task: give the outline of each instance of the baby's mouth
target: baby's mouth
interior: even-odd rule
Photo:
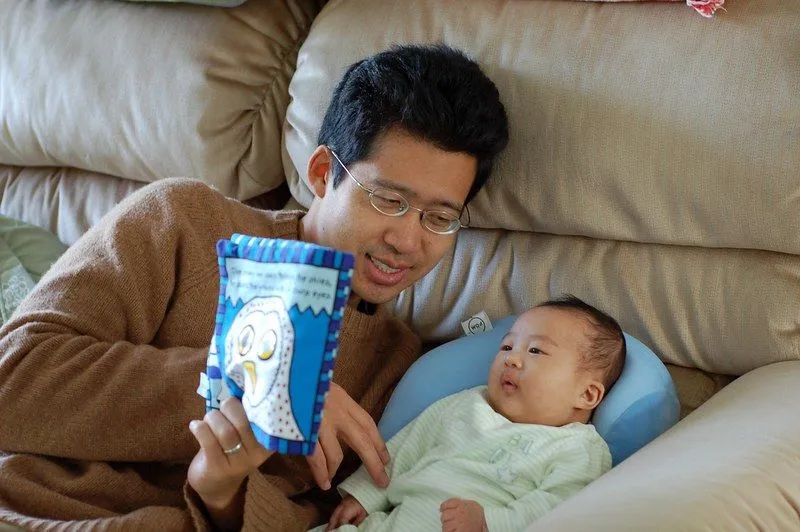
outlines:
[[[501,385],[502,389],[508,393],[515,392],[518,388],[518,386],[514,379],[509,374],[504,374],[501,379]]]

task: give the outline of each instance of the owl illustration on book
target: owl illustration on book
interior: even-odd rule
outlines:
[[[294,348],[294,329],[283,300],[279,297],[256,297],[245,304],[237,313],[225,337],[226,356],[225,371],[229,376],[244,392],[242,400],[249,413],[251,421],[275,436],[289,440],[303,441],[305,438],[299,428],[292,407],[289,390],[290,373]]]

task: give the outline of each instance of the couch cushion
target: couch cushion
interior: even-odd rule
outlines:
[[[800,482],[797,450],[800,446],[800,424],[795,422],[800,405],[800,396],[796,392],[800,374],[800,362],[793,361],[764,367],[738,379],[663,435],[535,523],[528,531],[571,532],[588,529],[593,532],[690,531],[729,531],[746,532],[799,530]]]
[[[300,51],[285,128],[285,164],[294,198],[308,206],[312,196],[303,178],[333,86],[350,63],[396,42],[445,42],[471,53],[497,85],[510,117],[511,139],[492,180],[471,204],[472,226],[493,231],[460,231],[456,248],[434,272],[399,297],[395,310],[428,342],[441,342],[460,335],[459,321],[483,309],[493,318],[519,312],[532,303],[568,291],[607,310],[671,364],[735,376],[770,362],[800,358],[800,179],[800,62],[792,61],[800,41],[800,2],[742,0],[710,21],[687,12],[684,5],[669,3],[608,4],[558,1],[504,2],[417,0],[401,3],[350,0],[327,4]]]
[[[680,406],[680,417],[683,419],[735,379],[730,376],[710,373],[695,369],[667,364],[667,368],[676,387]]]
[[[800,358],[800,256],[759,251],[672,246],[494,230],[477,230],[460,233],[455,247],[431,273],[399,296],[394,311],[427,341],[440,342],[461,335],[460,322],[484,309],[492,320],[521,311],[534,303],[568,291],[617,318],[625,331],[642,340],[670,364],[737,376],[767,363]]]
[[[0,164],[23,166],[66,166],[147,182],[169,176],[198,177],[228,195],[244,200],[274,188],[284,181],[281,159],[281,126],[288,101],[287,89],[299,46],[320,6],[318,0],[287,0],[279,2],[249,2],[229,10],[186,5],[140,4],[94,0],[61,3],[56,1],[0,2],[0,117]]]
[[[124,0],[129,2],[154,3],[160,2],[169,3],[186,3],[219,7],[235,7],[242,4],[245,0]]]
[[[69,168],[31,168],[9,167],[0,165],[0,214],[38,226],[54,234],[63,242],[71,245],[85,232],[126,196],[145,185],[141,182]]]
[[[21,167],[7,167],[0,164],[0,213],[43,228],[58,236],[61,241],[71,245],[84,233],[124,198],[145,185],[146,183],[68,168]],[[284,181],[276,188],[245,201],[246,205],[265,210],[277,210],[283,208],[291,198],[287,185]],[[303,208],[297,204],[295,208]]]
[[[302,177],[333,88],[348,64],[397,42],[445,42],[471,53],[497,85],[510,118],[510,143],[488,188],[475,199],[471,208],[473,226],[691,246],[749,248],[800,254],[800,104],[800,48],[800,1],[738,0],[733,8],[708,21],[676,3],[616,4],[554,1],[508,2],[417,0],[397,3],[351,0],[327,4],[302,47],[290,89],[292,99],[285,126],[286,167],[293,193],[306,206],[312,197]]]

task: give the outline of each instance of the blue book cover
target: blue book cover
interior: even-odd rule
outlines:
[[[206,374],[201,383],[208,410],[216,408],[225,397],[234,396],[241,400],[257,440],[266,448],[285,454],[308,455],[314,453],[326,395],[330,385],[338,344],[338,334],[349,293],[354,259],[351,254],[305,242],[261,238],[235,234],[228,240],[220,240],[216,246],[220,271],[220,291],[215,329],[210,347]]]

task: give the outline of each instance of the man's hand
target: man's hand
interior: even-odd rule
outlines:
[[[367,512],[359,502],[352,495],[347,495],[337,507],[334,511],[326,527],[326,532],[334,530],[339,527],[346,524],[351,524],[357,526],[361,524],[367,516]]]
[[[189,428],[199,443],[200,450],[191,462],[188,472],[188,482],[204,502],[209,513],[219,528],[226,529],[239,529],[243,510],[240,492],[244,479],[261,465],[273,452],[266,449],[257,442],[253,433],[241,402],[233,397],[222,402],[220,411],[215,410],[207,413],[202,421],[195,420],[190,423]]]
[[[488,532],[483,509],[478,502],[456,498],[451,498],[441,504],[440,509],[442,528],[442,532]]]
[[[343,452],[338,439],[345,441],[359,456],[376,485],[382,488],[388,487],[389,479],[383,467],[389,462],[389,454],[375,423],[368,413],[350,397],[345,390],[335,383],[331,383],[319,432],[318,442],[314,453],[307,458],[313,477],[321,489],[328,490],[331,486],[331,481],[343,459]]]

